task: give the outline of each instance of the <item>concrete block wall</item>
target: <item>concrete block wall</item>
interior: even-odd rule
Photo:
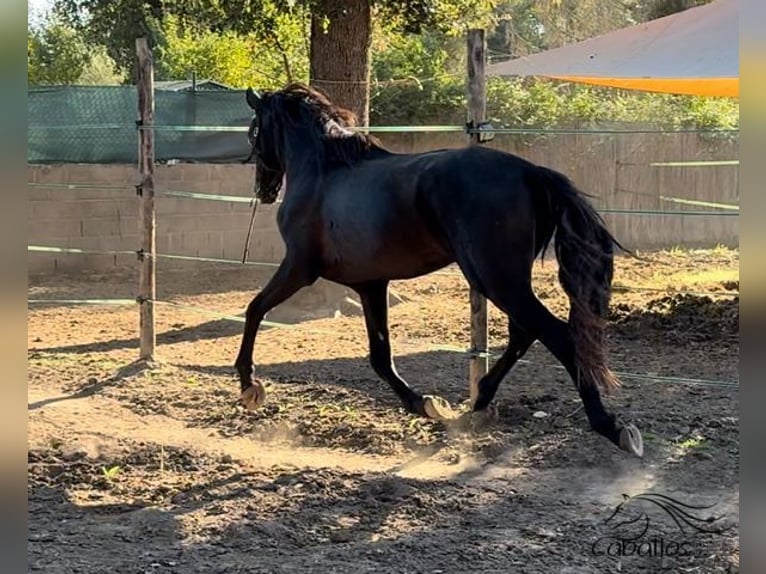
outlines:
[[[134,166],[59,165],[61,166],[28,166],[28,214],[28,244],[100,251],[135,251],[140,248],[139,219],[140,200],[134,189],[139,174]],[[240,260],[242,256],[251,214],[249,203],[211,201],[165,196],[158,192],[156,202],[157,224],[157,249],[159,253]],[[156,166],[156,188],[175,190],[252,197],[253,166],[178,164]],[[106,271],[116,266],[135,265],[135,255],[87,255],[28,253],[28,273],[87,270]],[[284,252],[284,246],[276,227],[276,206],[260,205],[250,244],[250,259],[278,263]],[[205,263],[165,260],[162,268],[191,268]],[[58,187],[62,184],[75,184],[93,187],[69,189]],[[58,185],[47,188],[41,185],[46,183]],[[110,189],[98,189],[99,184]]]

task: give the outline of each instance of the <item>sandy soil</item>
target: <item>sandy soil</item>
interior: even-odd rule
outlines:
[[[233,366],[242,325],[177,305],[196,306],[237,317],[265,279],[263,273],[231,267],[188,274],[159,270],[159,298],[176,305],[157,305],[159,350],[156,365],[136,364],[138,315],[136,307],[53,305],[30,305],[28,326],[29,569],[49,573],[336,572],[458,573],[467,572],[738,572],[738,327],[738,252],[719,249],[641,254],[643,261],[621,258],[616,263],[616,289],[609,330],[610,361],[624,385],[606,404],[643,430],[646,452],[642,460],[633,458],[590,431],[572,383],[547,350],[536,344],[505,380],[496,398],[497,420],[473,425],[448,425],[407,415],[369,367],[362,318],[354,316],[321,318],[261,331],[256,344],[256,366],[269,391],[269,403],[254,414],[241,408]],[[468,294],[464,279],[452,270],[392,286],[404,301],[391,309],[391,329],[398,370],[419,390],[439,394],[457,405],[467,397],[468,357],[456,351],[469,343]],[[135,271],[127,268],[108,275],[54,276],[30,278],[29,298],[133,298]],[[680,522],[683,531],[659,505],[633,498],[624,503],[622,524],[606,520],[625,497],[647,492],[665,494],[691,505],[715,505],[685,512],[717,518],[702,533]],[[566,316],[567,302],[555,278],[555,262],[535,268],[537,294],[557,315]],[[490,309],[492,347],[501,350],[507,330],[503,315]],[[626,528],[648,523],[635,548],[606,545],[627,537]],[[634,375],[695,379],[683,382],[643,378]]]

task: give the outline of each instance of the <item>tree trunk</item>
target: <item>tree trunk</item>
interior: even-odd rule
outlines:
[[[368,126],[370,93],[369,82],[370,73],[371,13],[369,0],[318,0],[312,14],[311,28],[310,81],[311,85],[324,91],[335,104],[351,110],[356,114],[358,125]]]

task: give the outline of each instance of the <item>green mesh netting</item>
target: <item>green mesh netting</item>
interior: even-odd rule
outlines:
[[[137,162],[138,140],[136,121],[138,117],[136,88],[132,86],[67,86],[31,88],[28,94],[28,162],[33,164],[78,163],[112,164]],[[246,129],[253,115],[245,101],[244,90],[177,92],[155,90],[155,126],[227,126]],[[244,159],[250,152],[245,131],[217,132],[171,131],[159,129],[155,133],[155,160],[162,163],[171,160],[220,163],[234,162]]]

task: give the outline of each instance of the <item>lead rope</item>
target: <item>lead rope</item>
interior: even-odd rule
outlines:
[[[252,212],[247,235],[243,254],[242,263],[245,264],[249,253],[249,247],[257,208],[259,203],[257,195],[254,196],[251,202]],[[241,163],[248,164],[255,154],[255,147],[253,144],[254,137],[253,136],[255,129],[255,120],[252,121],[248,131],[248,140],[251,145],[251,150],[249,156]],[[254,186],[254,194],[257,190],[257,180]]]
[[[247,235],[244,249],[242,263],[246,264],[249,251],[249,247],[256,213],[259,202],[257,196],[251,201],[252,209],[253,207],[251,216]]]

